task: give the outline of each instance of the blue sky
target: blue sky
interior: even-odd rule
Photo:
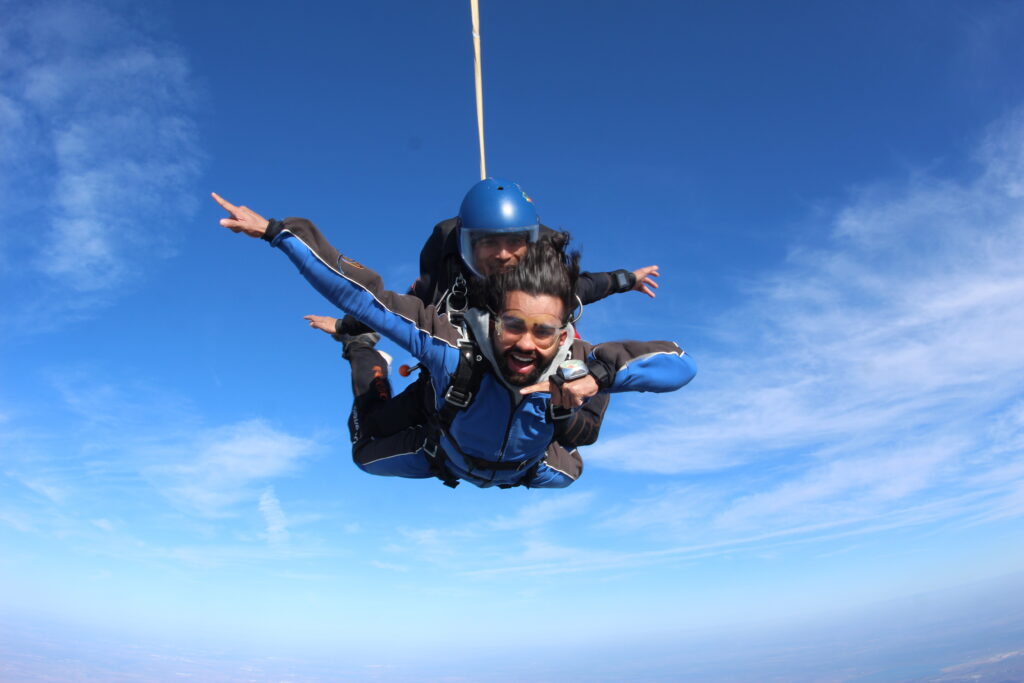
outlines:
[[[1024,80],[1024,6],[1011,2],[763,3],[481,2],[488,172],[520,181],[547,224],[572,231],[591,271],[659,264],[662,274],[657,300],[629,293],[589,307],[579,327],[588,339],[675,339],[698,360],[698,379],[676,394],[615,396],[598,444],[584,450],[585,475],[566,491],[489,490],[371,477],[353,467],[347,443],[348,371],[336,343],[306,327],[301,315],[332,312],[278,252],[220,229],[210,190],[270,216],[309,216],[342,251],[375,268],[398,290],[415,279],[418,251],[434,222],[451,216],[478,173],[468,3],[251,3],[3,2],[0,32],[0,287],[0,643],[4,680],[60,678],[246,680],[679,680],[906,680],[1018,660],[1024,649],[1024,522]]]

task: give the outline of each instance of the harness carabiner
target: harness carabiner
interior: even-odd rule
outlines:
[[[469,297],[468,284],[461,273],[456,276],[452,285],[444,297],[444,307],[448,314],[451,321],[461,324],[464,314],[468,307]]]

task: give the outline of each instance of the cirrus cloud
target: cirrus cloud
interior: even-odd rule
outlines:
[[[0,242],[0,257],[7,266],[8,278],[42,283],[65,292],[65,310],[68,289],[86,297],[74,297],[82,307],[139,274],[155,259],[174,251],[165,229],[195,209],[190,186],[197,179],[202,160],[193,114],[195,89],[186,59],[175,45],[148,33],[141,22],[133,22],[93,3],[46,2],[6,8],[0,39],[4,59],[0,72],[0,145],[0,199],[19,228]]]

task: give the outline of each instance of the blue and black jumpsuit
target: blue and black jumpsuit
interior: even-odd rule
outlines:
[[[459,412],[439,438],[446,474],[482,487],[521,485],[536,487],[565,487],[579,475],[545,458],[553,437],[555,426],[550,411],[550,396],[542,393],[520,396],[518,388],[507,385],[493,364],[491,345],[486,341],[488,313],[474,309],[467,312],[466,321],[476,335],[487,364],[474,399],[467,408]],[[409,352],[430,372],[433,408],[441,408],[451,375],[459,364],[458,341],[464,330],[417,297],[386,291],[378,274],[337,252],[314,225],[305,219],[291,218],[272,222],[264,238],[286,253],[306,279],[331,302]],[[630,391],[667,392],[683,387],[696,374],[693,360],[672,342],[622,342],[593,345],[570,337],[556,355],[545,376],[560,362],[570,357],[586,358],[613,370],[602,393]],[[379,439],[361,438],[356,424],[353,457],[360,468],[372,474],[420,478],[436,476],[435,461],[424,449],[422,435],[413,427],[386,438],[404,440],[405,448],[389,442],[384,449],[374,447]]]

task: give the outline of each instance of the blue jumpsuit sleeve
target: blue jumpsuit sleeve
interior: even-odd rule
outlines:
[[[602,390],[611,394],[630,391],[647,392],[668,392],[676,390],[688,384],[696,374],[696,365],[691,356],[671,342],[617,342],[596,345],[587,359],[591,363],[598,362],[615,373],[610,385]]]
[[[379,275],[356,262],[343,256],[327,243],[322,234],[310,223],[301,219],[286,219],[283,228],[273,237],[271,244],[285,253],[311,285],[329,301],[400,346],[424,364],[433,377],[445,377],[453,371],[458,362],[457,333],[445,316],[437,316],[432,306],[427,306],[415,296],[403,295],[385,290]]]
[[[543,460],[539,465],[534,476],[524,482],[525,485],[531,488],[564,488],[574,483],[575,479],[558,470],[548,466]]]

